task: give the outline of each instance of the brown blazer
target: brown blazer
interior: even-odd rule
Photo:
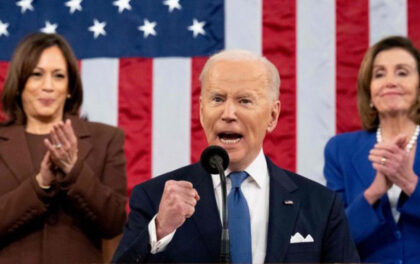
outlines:
[[[123,148],[124,135],[121,129],[97,123],[84,121],[74,117],[70,117],[78,140],[78,160],[69,175],[61,177],[50,191],[46,191],[40,188],[35,179],[36,174],[27,145],[23,126],[14,125],[0,128],[0,263],[83,263],[102,262],[101,243],[101,238],[111,238],[121,233],[126,217],[125,207],[126,199],[126,186],[125,163]]]

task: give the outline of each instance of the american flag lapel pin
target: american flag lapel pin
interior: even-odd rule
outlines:
[[[294,202],[291,200],[284,200],[284,204],[287,205],[294,205]]]

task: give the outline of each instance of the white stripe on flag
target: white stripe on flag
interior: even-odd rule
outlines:
[[[370,46],[383,38],[390,35],[400,35],[407,36],[407,4],[406,0],[370,0],[369,4],[370,6],[370,15],[369,19],[370,27]]]
[[[152,139],[152,175],[156,176],[166,172],[186,165],[190,163],[190,138],[191,94],[191,60],[186,58],[157,58],[153,60],[153,126],[152,130],[153,134]]]
[[[323,154],[323,150],[327,140],[335,134],[335,6],[333,1],[327,0],[319,1],[297,1],[297,122],[297,172],[320,183],[325,183],[322,171],[324,163]]]
[[[81,67],[81,74],[83,86],[83,92],[84,100],[81,110],[81,114],[87,116],[90,121],[95,121],[117,126],[118,124],[118,85],[119,63],[119,59],[106,59],[102,58],[100,59],[88,59],[82,60]]]
[[[262,54],[262,0],[255,0],[251,1],[247,0],[229,0],[225,2],[225,39],[226,49],[244,49],[249,50],[258,54]]]

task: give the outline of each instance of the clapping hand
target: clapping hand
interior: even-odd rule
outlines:
[[[51,184],[54,180],[55,176],[52,169],[52,163],[50,157],[50,153],[48,150],[41,161],[40,172],[36,175],[36,179],[40,187],[45,188],[49,188]]]
[[[413,158],[412,153],[407,152],[405,149],[407,142],[407,137],[403,135],[398,135],[394,141],[387,143],[377,143],[370,153],[369,158],[372,162],[373,166],[377,171],[377,172],[382,174],[386,177],[388,181],[398,186],[409,196],[413,193],[419,179],[413,170]]]
[[[77,138],[72,127],[70,120],[66,120],[65,123],[60,122],[54,126],[50,134],[50,138],[44,140],[45,145],[49,153],[50,153],[51,161],[66,174],[70,172],[74,166],[77,160],[78,156],[78,147]]]

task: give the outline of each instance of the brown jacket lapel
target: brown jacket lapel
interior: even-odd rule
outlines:
[[[77,138],[78,142],[78,157],[80,160],[84,160],[87,155],[88,155],[92,148],[90,141],[91,134],[84,122],[76,116],[72,116],[68,115],[70,116],[66,116],[66,118],[70,119],[72,123],[72,126]]]
[[[12,172],[20,182],[27,178],[28,176],[32,174],[34,169],[31,157],[28,149],[24,130],[24,126],[12,125],[14,126],[4,127],[0,129],[0,157],[6,165]]]

